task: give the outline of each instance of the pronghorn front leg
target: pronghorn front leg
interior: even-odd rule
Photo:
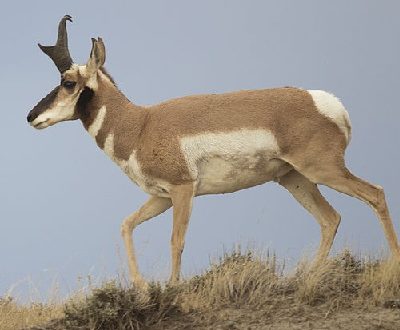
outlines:
[[[132,233],[134,228],[138,225],[145,221],[150,219],[162,213],[172,206],[171,199],[167,198],[151,196],[147,201],[139,210],[126,217],[123,222],[121,228],[121,234],[123,238],[128,258],[128,262],[131,280],[134,283],[142,287],[146,285],[138,270],[138,268],[134,250],[134,246],[132,238]]]
[[[195,184],[193,183],[176,186],[170,191],[173,207],[173,228],[171,241],[172,268],[171,273],[170,282],[176,282],[179,280],[181,267],[181,256],[184,246],[184,241],[192,208],[192,204],[194,195]]]

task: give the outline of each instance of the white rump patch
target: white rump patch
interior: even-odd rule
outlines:
[[[98,111],[96,117],[91,125],[89,126],[88,131],[90,135],[94,138],[96,138],[97,135],[103,124],[105,118],[106,112],[106,107],[104,104]]]
[[[307,90],[312,97],[315,105],[319,112],[334,122],[341,130],[345,135],[348,144],[351,137],[351,128],[350,119],[347,111],[343,105],[337,97],[325,91],[319,90]]]

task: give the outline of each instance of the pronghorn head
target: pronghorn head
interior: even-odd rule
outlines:
[[[61,80],[60,85],[56,87],[33,108],[29,113],[27,117],[28,122],[34,127],[38,129],[42,129],[62,121],[79,119],[78,107],[80,98],[86,97],[97,89],[97,83],[98,71],[103,65],[105,61],[105,47],[101,38],[96,39],[92,38],[92,48],[88,62],[84,65],[80,65],[74,64],[69,53],[66,26],[66,20],[73,22],[71,16],[67,15],[61,19],[58,28],[58,38],[55,46],[43,46],[39,44],[40,49],[51,58],[61,74]],[[84,93],[84,91],[90,91],[90,93]]]

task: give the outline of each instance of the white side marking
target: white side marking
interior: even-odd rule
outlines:
[[[146,187],[146,179],[142,172],[139,164],[137,160],[136,152],[134,149],[128,160],[120,159],[115,157],[114,148],[114,134],[110,132],[107,136],[105,140],[103,150],[110,158],[112,160],[127,174],[129,178],[141,187],[144,188]]]
[[[351,129],[350,119],[347,111],[343,105],[337,97],[325,91],[319,90],[308,90],[313,99],[315,105],[319,112],[325,116],[333,121],[342,131],[345,135],[348,144],[351,138],[351,134],[350,127]]]
[[[134,150],[127,161],[117,161],[122,170],[128,175],[128,177],[146,192],[152,195],[163,197],[169,197],[169,193],[171,186],[168,182],[158,178],[153,178],[145,175],[142,170],[137,158],[137,152]]]
[[[137,159],[136,151],[134,150],[130,156],[128,160],[118,159],[114,154],[114,134],[109,134],[106,139],[104,146],[104,151],[123,171],[131,180],[139,186],[146,192],[150,194],[165,197],[169,197],[170,184],[162,179],[152,178],[147,176],[143,173],[140,165]]]
[[[104,145],[103,149],[106,154],[113,160],[115,160],[114,155],[114,135],[115,134],[111,133],[107,135]]]
[[[89,126],[88,131],[90,135],[94,138],[96,137],[103,124],[106,112],[106,106],[102,106],[98,111],[96,117],[91,125]]]
[[[136,151],[134,150],[130,156],[127,164],[128,172],[128,176],[141,187],[145,186],[146,179],[142,172],[141,168],[137,160]]]
[[[279,148],[275,136],[269,131],[261,129],[249,130],[251,129],[242,129],[237,131],[225,133],[205,133],[181,138],[181,148],[188,165],[189,170],[194,178],[197,178],[198,164],[199,161],[211,159],[215,157],[221,157],[228,162],[230,158],[233,162],[238,157],[246,157],[250,162],[258,160],[254,156],[261,153],[268,158],[274,158],[279,152]],[[253,165],[249,164],[250,168]]]
[[[128,177],[140,186],[145,186],[145,178],[142,173],[141,169],[137,161],[136,152],[134,149],[128,160],[118,159],[120,158],[115,157],[114,150],[114,134],[110,132],[107,136],[105,140],[103,150],[110,158],[112,160],[128,175]]]

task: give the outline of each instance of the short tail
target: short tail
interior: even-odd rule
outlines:
[[[338,98],[332,94],[325,91],[319,90],[308,90],[313,99],[315,105],[318,111],[325,116],[334,122],[345,135],[347,146],[351,139],[351,124],[348,112]]]

